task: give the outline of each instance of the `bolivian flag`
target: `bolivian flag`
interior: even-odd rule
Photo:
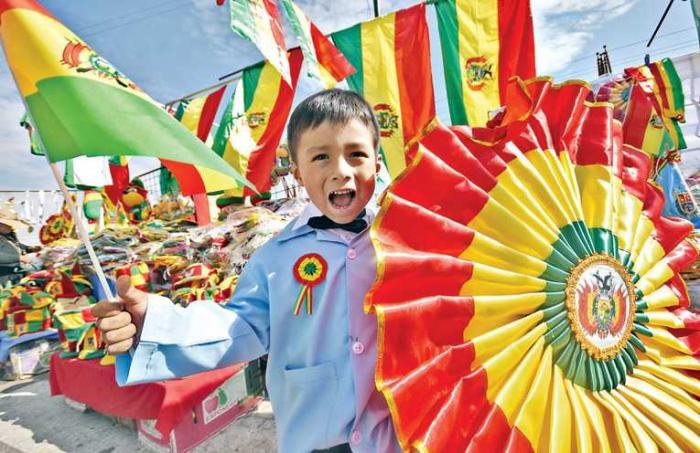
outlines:
[[[347,81],[351,89],[361,94],[373,107],[381,129],[381,148],[390,175],[394,177],[406,167],[405,145],[420,136],[422,131],[435,117],[435,112],[430,60],[430,48],[424,3],[415,6],[369,21],[332,34],[333,41],[356,69],[356,73],[348,77]]]
[[[305,14],[292,0],[280,0],[296,36],[299,40],[300,46],[306,60],[310,75],[320,80],[325,88],[331,88],[351,74],[355,72],[355,68],[349,63],[345,57]]]
[[[652,75],[649,78],[653,80],[653,90],[661,111],[662,117],[665,121],[672,139],[678,150],[687,148],[679,123],[685,123],[684,95],[681,81],[673,63],[669,58],[665,58],[660,61],[652,63],[647,67],[641,67],[640,70],[647,74],[646,69]]]
[[[201,141],[206,143],[217,111],[227,85],[224,85],[215,91],[207,95],[181,101],[175,113],[175,118],[179,121],[191,132],[198,137]]]
[[[535,76],[535,56],[532,18],[529,0],[441,0],[435,4],[437,13],[450,115],[452,124],[484,126],[488,119],[488,113],[504,104],[506,84],[511,77],[518,76],[526,80]]]
[[[0,33],[6,57],[19,91],[27,106],[51,162],[66,160],[81,155],[93,156],[108,155],[135,155],[157,157],[176,175],[185,194],[189,194],[221,190],[237,186],[244,179],[183,127],[131,81],[62,24],[37,2],[32,0],[0,0]]]
[[[623,144],[620,124],[614,120],[611,104],[585,103],[590,90],[584,83],[553,84],[547,79],[535,79],[519,85],[518,98],[530,98],[529,113],[509,118],[501,126],[491,129],[435,126],[411,151],[413,158],[405,172],[389,188],[370,234],[377,254],[378,278],[365,300],[365,310],[378,316],[376,385],[386,396],[401,447],[425,452],[470,451],[700,451],[700,380],[700,318],[691,309],[680,271],[695,261],[699,253],[687,239],[693,227],[689,222],[662,217],[663,195],[648,179],[652,163],[646,154]],[[506,106],[519,108],[507,98]]]
[[[623,124],[624,142],[642,150],[650,156],[656,158],[663,157],[666,151],[677,148],[670,135],[662,116],[662,112],[656,109],[658,104],[654,102],[652,93],[647,92],[640,83],[634,83],[630,90],[630,96]]]
[[[225,205],[234,202],[241,202],[243,197],[257,193],[263,194],[271,189],[271,173],[274,166],[277,148],[290,112],[303,57],[299,49],[289,53],[289,61],[292,77],[292,86],[287,84],[273,65],[268,62],[261,63],[244,71],[234,93],[225,110],[214,139],[213,149],[234,169],[245,176],[252,184],[255,189],[239,187],[225,192],[218,202]]]

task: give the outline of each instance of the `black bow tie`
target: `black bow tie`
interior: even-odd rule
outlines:
[[[316,229],[333,229],[337,228],[356,233],[363,231],[367,226],[367,221],[362,218],[366,215],[366,211],[363,209],[355,219],[349,223],[341,224],[337,223],[325,216],[311,217],[308,221],[309,226]]]

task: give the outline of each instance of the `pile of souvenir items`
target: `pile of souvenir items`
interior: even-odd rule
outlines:
[[[289,220],[303,209],[304,203],[296,199],[266,201],[263,206],[229,208],[224,219],[203,227],[197,227],[192,218],[192,204],[181,197],[164,196],[153,208],[155,218],[136,224],[126,222],[109,224],[91,235],[91,242],[103,270],[112,280],[121,275],[129,275],[135,287],[170,298],[174,303],[185,305],[198,300],[210,299],[220,303],[228,301],[235,287],[240,273],[254,251],[285,226]],[[0,294],[0,326],[10,337],[54,327],[58,330],[62,348],[62,357],[95,358],[104,356],[98,330],[90,313],[90,306],[96,302],[90,281],[86,276],[94,273],[85,245],[65,235],[44,247],[40,255],[45,270],[27,276],[18,285],[4,289]],[[112,358],[106,355],[101,363],[111,363]],[[149,209],[143,205],[142,213]]]
[[[141,244],[129,246],[129,259],[120,261],[129,263],[116,269],[116,275],[130,275],[134,286],[169,297],[174,303],[185,305],[197,300],[210,299],[223,304],[231,297],[239,275],[253,252],[286,225],[292,215],[296,215],[302,205],[298,203],[287,203],[286,215],[279,215],[266,208],[258,207],[240,208],[230,212],[224,221],[204,227],[174,230],[172,225],[147,224],[139,230]],[[282,207],[284,203],[279,203],[277,207]]]
[[[17,284],[0,291],[0,330],[10,337],[18,337],[22,335],[43,331],[53,327],[57,329],[62,348],[62,357],[96,358],[104,356],[104,351],[100,350],[99,333],[95,327],[94,320],[90,313],[90,306],[96,301],[92,296],[92,286],[88,278],[81,273],[79,265],[71,268],[64,268],[56,270],[43,270],[27,275]]]

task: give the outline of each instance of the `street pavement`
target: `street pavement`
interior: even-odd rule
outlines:
[[[145,453],[151,451],[137,440],[137,432],[114,419],[91,411],[81,412],[67,405],[62,396],[51,398],[47,373],[32,379],[6,382],[0,381],[0,453],[36,452],[117,453],[126,452]],[[224,430],[195,449],[196,453],[233,452],[246,453],[273,452],[277,449],[274,437],[274,423],[269,402],[265,401],[255,411],[245,415]]]

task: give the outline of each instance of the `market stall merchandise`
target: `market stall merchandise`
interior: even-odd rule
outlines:
[[[687,238],[693,227],[687,220],[662,217],[663,192],[649,181],[650,156],[622,142],[622,135],[609,104],[584,103],[590,87],[577,81],[555,86],[548,78],[514,83],[502,124],[489,128],[448,128],[438,124],[410,150],[412,162],[386,195],[372,231],[380,273],[366,300],[366,310],[376,313],[379,326],[376,384],[386,397],[401,445],[422,451],[515,450],[569,451],[586,449],[696,451],[700,448],[698,417],[698,314],[692,310],[680,271],[697,260],[697,249]]]
[[[52,396],[61,395],[83,404],[100,413],[142,421],[153,420],[155,430],[165,439],[170,439],[172,430],[182,425],[188,417],[192,422],[192,417],[198,407],[205,405],[204,412],[208,415],[210,420],[205,419],[199,420],[199,424],[208,424],[219,415],[227,410],[235,409],[234,417],[256,406],[259,396],[254,385],[249,389],[245,387],[234,396],[218,390],[228,380],[244,370],[245,364],[234,365],[221,369],[198,374],[187,378],[134,386],[120,387],[116,384],[114,366],[101,366],[95,361],[84,361],[76,359],[63,359],[54,354],[51,358],[51,368],[50,383]],[[223,427],[218,425],[215,430],[199,434],[209,436]],[[198,427],[185,423],[190,431]],[[193,440],[201,442],[202,438]],[[228,423],[233,420],[229,416]]]

